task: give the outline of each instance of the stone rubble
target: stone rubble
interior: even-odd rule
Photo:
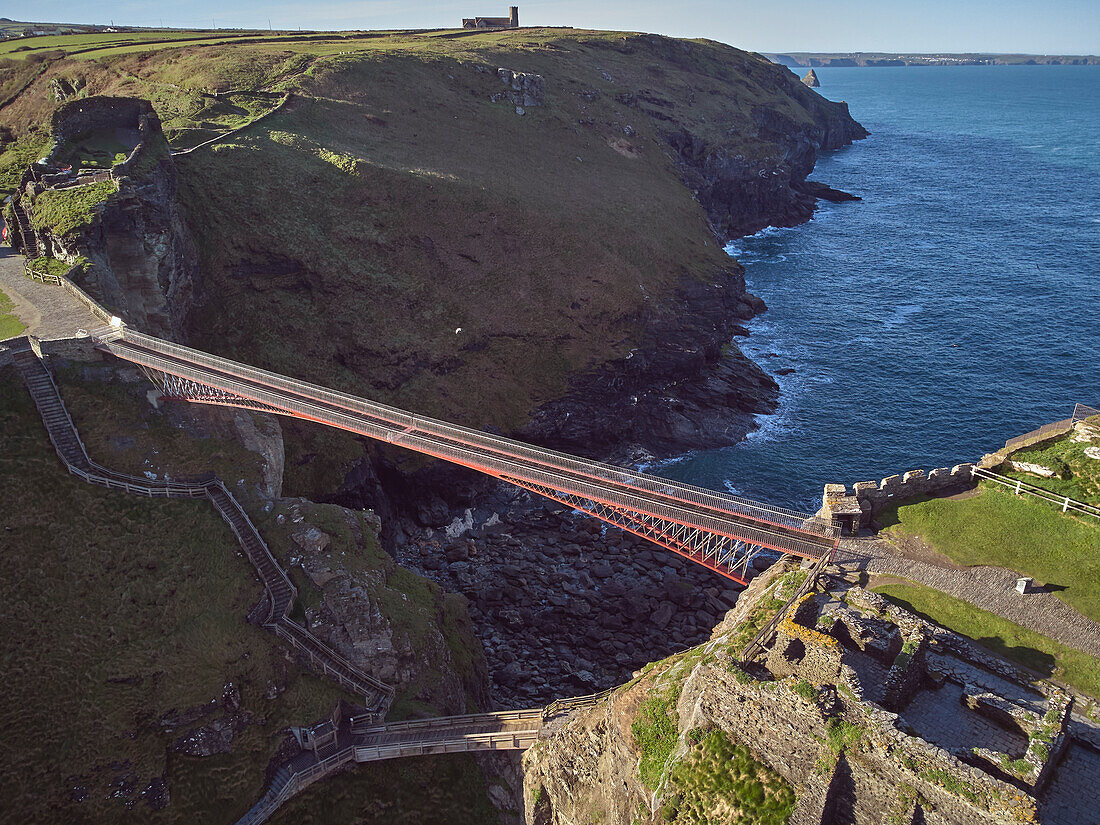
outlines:
[[[491,496],[492,510],[467,510],[442,528],[424,528],[398,551],[397,562],[470,599],[469,612],[485,650],[492,679],[492,697],[497,708],[523,707],[567,696],[599,691],[629,679],[636,668],[707,639],[715,625],[735,603],[741,587],[645,540],[559,506],[512,490]]]

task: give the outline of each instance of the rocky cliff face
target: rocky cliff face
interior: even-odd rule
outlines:
[[[765,616],[772,615],[805,576],[784,563],[756,579],[707,643],[647,667],[595,708],[577,712],[524,756],[527,823],[545,825],[596,821],[614,825],[651,822],[869,823],[874,822],[1012,823],[1043,821],[1041,801],[1066,790],[1046,783],[1064,747],[1068,698],[1057,688],[1016,672],[1008,663],[855,587],[832,603],[822,595],[797,601],[781,625],[767,667],[739,665],[738,654]]]
[[[108,201],[97,222],[71,244],[71,251],[91,262],[81,286],[138,329],[176,340],[182,339],[187,317],[193,305],[198,276],[198,257],[192,237],[182,219],[176,196],[176,176],[170,158],[165,154],[146,175],[121,179],[118,195]]]
[[[50,132],[55,142],[50,161],[79,163],[80,144],[92,135],[109,135],[133,142],[125,161],[114,166],[111,171],[119,190],[95,211],[93,220],[61,235],[51,234],[46,238],[60,257],[89,262],[79,280],[82,287],[129,323],[144,331],[180,340],[194,302],[198,277],[198,254],[191,234],[184,222],[178,200],[176,171],[158,118],[148,100],[99,96],[66,103],[53,113]]]
[[[748,158],[736,150],[683,129],[670,133],[667,138],[679,161],[686,185],[696,193],[719,237],[729,239],[754,233],[767,226],[792,226],[812,218],[817,198],[848,199],[852,197],[807,180],[821,151],[836,149],[868,136],[866,130],[849,116],[847,104],[827,101],[792,78],[789,91],[793,97],[802,96],[802,102],[811,116],[811,121],[796,121],[777,107],[754,106],[751,113],[759,138],[774,146],[774,151],[765,157]]]

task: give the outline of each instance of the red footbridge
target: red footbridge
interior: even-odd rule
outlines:
[[[117,325],[91,332],[98,345],[119,358],[138,365],[165,396],[193,402],[247,408],[314,421],[471,468],[583,512],[647,539],[743,585],[751,575],[752,561],[759,555],[785,554],[816,560],[835,552],[840,529],[831,521],[546,449],[418,415],[209,354]]]

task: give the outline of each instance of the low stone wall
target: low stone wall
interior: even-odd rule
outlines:
[[[888,476],[878,482],[866,481],[854,483],[850,494],[845,484],[828,484],[824,487],[822,514],[829,517],[846,512],[854,512],[853,504],[859,507],[859,522],[861,526],[868,526],[872,518],[891,504],[921,495],[939,495],[972,487],[975,483],[973,463],[962,463],[950,468],[938,468],[928,471],[912,470],[899,475]]]
[[[813,603],[814,593],[807,593],[792,605],[776,628],[777,638],[767,657],[766,666],[777,677],[792,675],[806,679],[816,684],[835,683],[840,673],[842,649],[837,640],[808,626],[816,620],[816,609]]]
[[[142,131],[143,120],[156,117],[150,102],[144,99],[106,96],[93,96],[63,104],[51,116],[51,135],[55,141],[61,142],[72,139],[84,133],[98,129],[127,128]]]
[[[901,712],[923,684],[926,672],[925,661],[929,637],[923,626],[919,626],[906,636],[902,649],[897,655],[886,677],[883,688],[884,692],[883,706],[890,710]]]

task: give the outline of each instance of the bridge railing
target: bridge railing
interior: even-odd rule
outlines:
[[[834,540],[818,534],[799,532],[778,537],[772,529],[774,522],[759,523],[759,519],[742,522],[724,512],[691,509],[683,503],[648,495],[642,490],[602,485],[582,476],[566,475],[548,468],[522,464],[512,456],[487,454],[472,446],[403,430],[396,433],[393,425],[370,420],[338,407],[322,406],[323,402],[269,385],[259,385],[233,375],[210,376],[208,369],[192,361],[180,362],[144,347],[135,348],[116,340],[107,343],[107,347],[120,357],[156,370],[172,374],[262,403],[296,416],[336,426],[346,430],[404,446],[505,479],[515,477],[580,496],[707,531],[808,558],[817,558],[830,549]],[[185,349],[177,345],[160,342],[163,349]],[[134,334],[126,332],[127,341]]]
[[[24,273],[27,278],[49,284],[59,285],[85,305],[91,314],[106,324],[111,324],[114,317],[105,309],[71,280],[68,276],[80,267],[74,266],[69,268],[65,275],[58,275],[35,269],[28,260],[24,265]]]
[[[395,430],[387,440],[399,445],[415,431],[487,451],[525,459],[555,469],[633,488],[641,492],[676,499],[683,503],[692,504],[809,533],[832,537],[839,534],[838,526],[799,512],[708,490],[683,483],[576,457],[418,415],[246,365],[126,329],[122,335],[123,339],[148,349],[274,389],[291,393],[383,421]]]
[[[442,729],[492,722],[505,722],[527,720],[540,723],[544,712],[540,707],[535,709],[513,710],[399,721],[382,724],[365,724],[352,719],[351,729],[353,733],[365,735],[411,731]]]
[[[447,753],[456,753],[486,750],[523,750],[538,742],[538,730],[531,731],[509,731],[480,734],[469,734],[436,740],[412,743],[397,743],[374,745],[355,745],[355,761],[360,762],[375,761],[392,758]]]

